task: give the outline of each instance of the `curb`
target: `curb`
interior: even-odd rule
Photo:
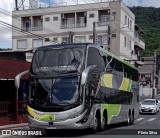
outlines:
[[[0,126],[0,130],[5,129],[7,129],[19,127],[24,127],[28,126],[28,123],[23,123],[19,124],[13,124]]]

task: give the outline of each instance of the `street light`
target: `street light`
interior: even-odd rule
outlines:
[[[155,86],[156,80],[155,79],[156,75],[156,71],[155,68],[156,70],[154,63],[153,65],[153,86],[152,95],[152,99],[156,98],[155,97]],[[154,59],[155,57],[154,61],[156,65],[156,51],[154,51]]]

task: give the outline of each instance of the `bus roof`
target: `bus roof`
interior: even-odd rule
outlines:
[[[62,44],[49,45],[44,46],[37,48],[38,50],[47,48],[58,47],[71,46],[85,46],[83,45],[88,46],[90,44],[94,44],[92,43],[60,43]]]
[[[83,45],[88,46],[91,44],[93,44],[94,46],[96,44],[91,43],[63,43],[59,44],[51,45],[44,46],[37,48],[39,50],[47,48],[57,47],[72,46],[85,46]],[[121,62],[133,68],[135,67],[129,63],[126,61],[125,61],[119,57],[108,51],[103,48],[101,48],[101,47],[96,45],[98,49],[101,51],[112,57]]]

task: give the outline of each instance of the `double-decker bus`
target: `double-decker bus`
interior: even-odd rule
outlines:
[[[53,129],[82,129],[89,128],[94,131],[105,129],[109,124],[121,122],[125,122],[129,125],[133,124],[134,120],[138,115],[138,96],[139,92],[138,71],[137,69],[127,62],[114,55],[101,47],[91,43],[73,43],[71,44],[65,44],[51,45],[37,48],[34,54],[29,72],[29,90],[27,96],[27,111],[29,126],[31,128],[46,129],[44,130]]]

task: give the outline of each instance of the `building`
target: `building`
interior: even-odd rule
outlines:
[[[144,61],[144,65],[139,67],[140,79],[141,92],[140,96],[148,96],[152,97],[153,95],[153,89],[155,89],[155,98],[160,98],[160,76],[159,78],[160,74],[160,66],[159,62],[160,60],[160,56],[156,56],[156,59],[153,55],[152,57],[142,57],[142,58]]]
[[[111,0],[104,2],[90,3],[73,5],[67,6],[68,5],[59,6],[51,5],[47,7],[38,6],[32,10],[30,5],[30,9],[18,10],[13,11],[13,17],[12,19],[13,27],[20,28],[22,32],[13,31],[12,35],[13,43],[12,49],[15,50],[22,51],[33,50],[40,46],[51,45],[49,44],[80,42],[94,42],[98,44],[102,44],[104,48],[119,56],[124,59],[131,60],[138,60],[139,49],[145,49],[145,43],[141,39],[141,30],[139,26],[135,24],[135,16],[127,6],[120,0]],[[28,52],[26,55],[26,59],[31,62],[32,53]]]

